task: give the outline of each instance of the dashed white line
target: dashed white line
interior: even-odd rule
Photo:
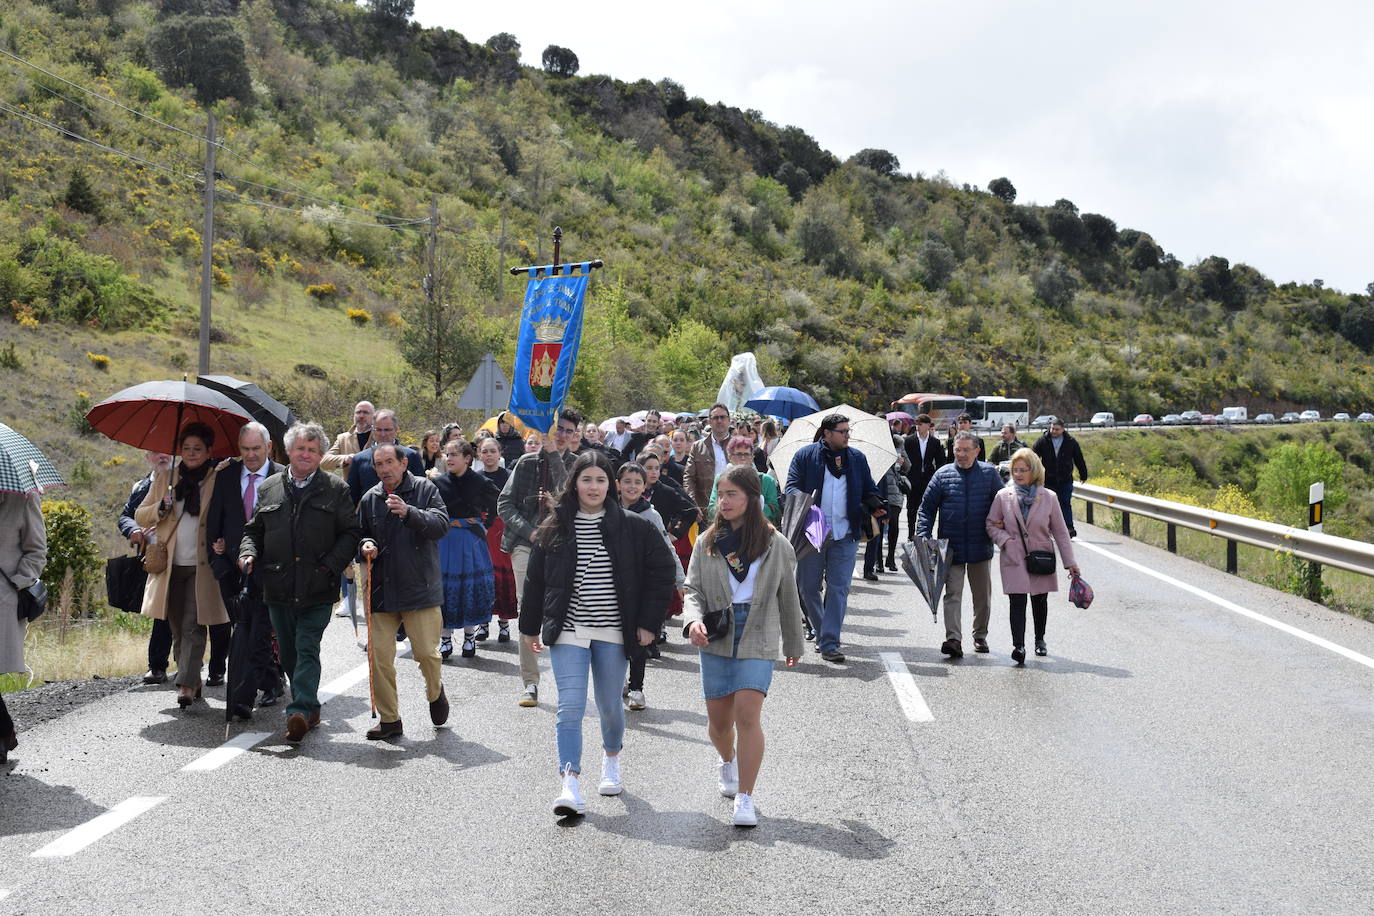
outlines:
[[[9,896],[11,893],[10,889],[0,888],[0,902]]]
[[[880,656],[886,668],[890,682],[906,717],[913,722],[934,722],[934,716],[924,699],[906,663],[897,652],[880,652]]]
[[[182,772],[203,772],[217,769],[248,750],[259,742],[271,737],[272,733],[248,732],[239,735],[210,751],[183,767]]]
[[[165,801],[167,796],[154,797],[136,796],[124,801],[88,822],[78,826],[52,842],[32,853],[30,857],[63,857],[73,855]]]
[[[1365,666],[1374,669],[1374,658],[1367,656],[1283,622],[1251,610],[1207,591],[1115,554],[1101,547],[1080,540],[1077,544],[1136,571],[1162,581],[1206,600],[1224,609],[1274,628],[1332,652]]]

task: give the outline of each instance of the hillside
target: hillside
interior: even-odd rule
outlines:
[[[906,173],[888,152],[868,149],[842,163],[797,127],[773,125],[764,114],[701,101],[678,84],[574,75],[567,59],[547,71],[519,66],[517,37],[503,33],[482,44],[404,21],[404,3],[361,6],[329,0],[161,0],[13,0],[1,15],[0,110],[0,333],[10,349],[0,408],[69,462],[85,460],[100,502],[110,505],[130,471],[102,471],[109,444],[77,436],[67,417],[86,392],[93,400],[129,382],[194,370],[201,216],[199,178],[207,107],[215,111],[220,132],[213,370],[249,376],[308,415],[339,427],[360,394],[401,404],[410,431],[452,415],[456,386],[436,402],[429,382],[401,356],[407,331],[419,327],[427,208],[436,197],[448,303],[462,314],[472,355],[490,345],[509,371],[521,288],[501,268],[548,261],[551,226],[564,227],[566,258],[602,257],[572,397],[594,416],[645,406],[701,407],[714,391],[733,352],[757,352],[764,378],[875,408],[910,390],[1028,395],[1036,412],[1149,411],[1204,407],[1363,409],[1374,403],[1367,349],[1374,344],[1374,308],[1366,296],[1270,281],[1219,256],[1185,266],[1151,236],[1060,200],[1050,206],[1018,203],[1011,179],[988,175],[990,190],[954,185],[939,171]]]

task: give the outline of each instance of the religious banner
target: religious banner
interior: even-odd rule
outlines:
[[[562,406],[573,376],[580,343],[584,304],[589,268],[587,264],[575,263],[552,268],[531,268],[521,317],[511,392],[510,410],[532,429],[546,432],[551,429]]]

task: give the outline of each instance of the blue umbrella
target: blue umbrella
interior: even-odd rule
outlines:
[[[783,386],[773,386],[761,389],[744,405],[760,413],[778,416],[791,420],[820,411],[819,404],[808,394],[797,389]]]

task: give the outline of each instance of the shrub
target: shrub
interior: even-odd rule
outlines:
[[[13,341],[5,343],[4,348],[0,348],[0,368],[17,370],[22,368],[22,364],[15,350],[15,345]]]
[[[369,323],[372,318],[371,314],[365,309],[357,308],[350,308],[346,310],[346,316],[355,326],[362,327]]]
[[[78,391],[68,414],[69,425],[79,435],[84,436],[93,435],[95,431],[86,418],[86,414],[90,411],[92,404],[90,397],[86,392]]]
[[[311,285],[306,287],[306,293],[322,304],[331,303],[337,298],[338,290],[335,284],[331,283],[322,283]]]
[[[99,371],[108,371],[112,359],[107,355],[94,353],[87,350],[86,355],[91,364]]]
[[[41,577],[53,596],[58,594],[69,571],[72,578],[73,608],[83,615],[91,609],[94,595],[98,593],[98,577],[101,565],[99,550],[92,537],[92,520],[89,510],[77,502],[68,500],[44,501],[41,508],[47,535],[47,565]]]

